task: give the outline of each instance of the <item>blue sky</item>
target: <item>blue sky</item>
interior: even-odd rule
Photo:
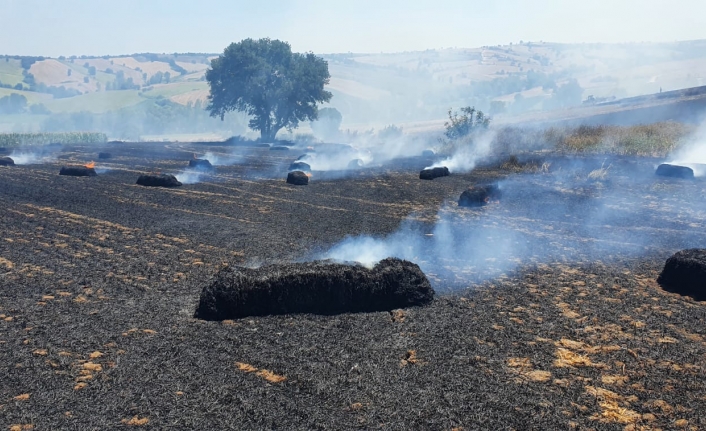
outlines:
[[[210,0],[190,1],[166,0],[0,0],[0,54],[42,55],[46,56],[124,54],[139,52],[220,52],[230,43],[247,38],[272,37],[290,42],[295,51],[312,51],[316,53],[353,52],[394,52],[435,48],[462,47],[502,44],[523,40],[565,42],[617,42],[686,40],[706,38],[706,0],[483,0],[418,0],[280,0],[244,1]]]

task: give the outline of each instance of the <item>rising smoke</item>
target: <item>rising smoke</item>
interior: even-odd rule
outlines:
[[[706,175],[706,122],[703,122],[686,144],[681,148],[668,157],[668,163],[685,166],[692,168],[696,177],[701,177]]]
[[[650,207],[656,195],[667,198],[675,190],[655,188],[652,168],[647,162],[638,168],[620,165],[615,170],[621,170],[621,177],[604,178],[613,185],[609,188],[605,182],[591,181],[588,174],[605,162],[595,159],[592,164],[576,167],[569,163],[550,174],[521,175],[501,181],[499,185],[503,192],[502,200],[477,209],[459,208],[455,202],[448,202],[441,207],[437,215],[438,221],[432,225],[415,221],[413,215],[394,233],[384,237],[359,236],[346,238],[319,257],[348,261],[358,261],[369,266],[388,256],[403,258],[419,264],[423,271],[439,285],[466,287],[473,282],[478,282],[511,272],[523,265],[557,262],[598,262],[618,256],[629,258],[637,257],[669,247],[684,248],[698,246],[704,239],[703,235],[684,230],[689,218],[704,210],[704,206],[694,201],[694,207],[663,206],[657,214]],[[670,229],[670,243],[665,246],[664,229]],[[689,183],[675,183],[674,188],[695,186]]]

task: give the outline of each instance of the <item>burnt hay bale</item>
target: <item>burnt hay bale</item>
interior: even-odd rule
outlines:
[[[287,178],[286,182],[290,184],[297,185],[308,185],[309,177],[304,172],[300,171],[292,171],[294,172],[289,172]]]
[[[689,179],[694,179],[694,174],[693,169],[685,166],[674,165],[668,164],[660,164],[655,173],[658,176],[663,176],[676,178]]]
[[[487,184],[485,185],[480,185],[472,186],[465,190],[460,196],[458,203],[459,206],[464,207],[478,207],[486,205],[492,200],[499,199],[502,194],[500,188],[495,184]]]
[[[97,176],[96,169],[83,166],[71,166],[69,167],[62,167],[60,170],[59,175],[84,177],[82,176]]]
[[[191,168],[196,169],[209,170],[213,169],[213,167],[209,160],[205,159],[190,159],[189,162],[188,167]]]
[[[669,258],[667,260],[664,268],[657,280],[664,290],[682,295],[690,296],[699,301],[706,301],[706,249],[687,249],[678,252]]]
[[[295,160],[297,161],[301,161],[309,158],[312,156],[309,154],[302,154]]]
[[[284,146],[271,146],[270,149],[272,151],[288,151],[289,149],[288,147]]]
[[[311,172],[311,166],[308,164],[304,162],[298,161],[294,161],[296,162],[291,163],[288,169],[288,171],[298,171]]]
[[[152,174],[148,175],[140,175],[137,180],[136,184],[144,186],[153,187],[175,187],[180,186],[183,184],[177,180],[175,176],[168,174]]]
[[[422,157],[434,157],[436,154],[433,150],[429,149],[422,151]]]
[[[112,158],[112,154],[108,152],[99,152],[98,155],[98,159],[108,159]]]
[[[349,162],[347,168],[350,169],[359,169],[365,166],[363,160],[359,159],[354,159]]]
[[[420,173],[419,178],[426,180],[432,180],[436,178],[451,175],[447,167],[437,167],[435,168],[424,169]]]
[[[9,157],[0,157],[0,166],[15,166],[15,163],[13,159]]]
[[[206,320],[220,320],[256,316],[301,313],[329,315],[351,312],[389,311],[394,309],[428,304],[432,301],[434,292],[427,278],[416,264],[395,258],[386,258],[370,269],[358,264],[349,264],[326,261],[269,265],[256,269],[237,267],[226,267],[218,272],[202,290],[195,317]]]

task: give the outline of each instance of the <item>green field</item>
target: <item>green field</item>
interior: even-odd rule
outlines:
[[[209,88],[207,82],[181,82],[177,83],[163,84],[153,86],[152,89],[143,93],[144,97],[153,98],[160,97],[170,98],[170,97],[198,90],[208,90]]]
[[[86,111],[94,113],[102,113],[126,107],[135,105],[144,100],[139,94],[139,90],[125,90],[121,91],[104,91],[86,94],[69,98],[55,99],[44,103],[52,112],[58,113]]]
[[[45,103],[45,104],[53,99],[53,96],[48,94],[19,90],[3,88],[0,88],[0,97],[8,96],[13,93],[19,94],[24,96],[27,98],[28,104]]]
[[[22,70],[19,60],[11,59],[8,60],[4,59],[0,59],[0,82],[14,86],[18,83],[21,83],[23,79]]]

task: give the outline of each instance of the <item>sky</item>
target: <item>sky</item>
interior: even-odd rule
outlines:
[[[706,39],[706,0],[425,0],[118,0],[0,0],[0,54],[57,56],[84,55],[112,55],[151,52],[161,53],[192,52],[220,53],[228,44],[247,38],[269,37],[290,42],[294,51],[320,54],[354,52],[359,53],[395,52],[458,47],[466,48],[531,41],[574,43],[589,42],[658,42],[682,40]]]

